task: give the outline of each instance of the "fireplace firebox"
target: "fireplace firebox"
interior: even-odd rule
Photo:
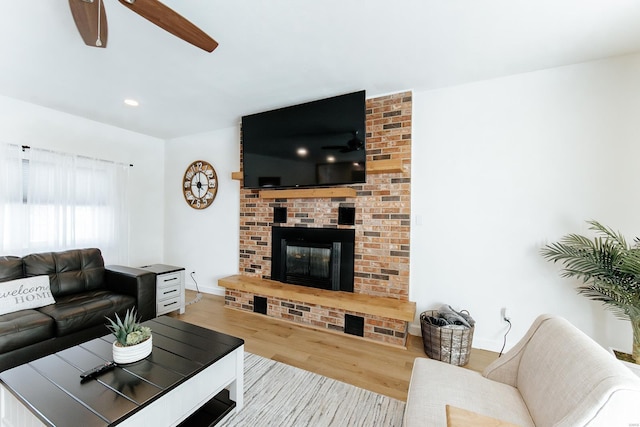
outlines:
[[[353,292],[354,266],[354,253],[355,231],[351,229],[337,229],[286,227],[274,227],[272,229],[272,256],[271,279],[286,283],[337,291]]]

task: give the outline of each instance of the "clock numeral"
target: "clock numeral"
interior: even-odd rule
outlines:
[[[205,196],[205,199],[213,199],[214,196],[212,192],[208,191],[207,192]]]
[[[194,173],[191,169],[192,169],[191,167],[190,170],[186,173],[186,178],[190,180],[191,180],[194,175]]]
[[[191,182],[189,181],[185,181],[184,184],[184,188],[189,188],[191,186]]]
[[[214,174],[212,170],[208,169],[204,171],[206,172],[205,173],[209,179],[212,179]]]
[[[203,166],[202,163],[203,162],[197,162],[196,165],[197,170],[200,171],[201,171]]]
[[[193,195],[190,191],[186,191],[188,192],[185,192],[185,196],[187,200],[193,200],[195,199]]]

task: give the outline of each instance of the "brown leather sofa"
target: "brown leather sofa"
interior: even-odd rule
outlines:
[[[105,317],[113,317],[115,313],[121,316],[133,306],[143,321],[155,317],[156,286],[154,273],[145,270],[120,266],[105,266],[100,249],[91,248],[56,252],[33,254],[22,257],[0,256],[0,293],[4,282],[33,276],[48,275],[51,292],[55,300],[55,304],[0,315],[0,372],[13,367],[109,333]]]

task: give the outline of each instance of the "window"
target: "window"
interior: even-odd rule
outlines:
[[[32,148],[26,149],[13,145],[2,144],[0,148],[0,203],[0,254],[22,255],[35,252],[64,250],[72,248],[99,247],[108,263],[128,263],[128,215],[126,194],[128,175],[128,166],[111,162]]]

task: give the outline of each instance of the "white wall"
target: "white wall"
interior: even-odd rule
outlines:
[[[473,346],[499,351],[506,325],[500,321],[500,307],[510,308],[513,325],[506,348],[515,344],[538,314],[549,312],[564,316],[603,345],[631,350],[631,329],[627,322],[616,320],[598,304],[578,295],[573,288],[578,282],[559,278],[559,267],[544,260],[539,254],[540,247],[572,232],[588,233],[584,220],[595,219],[622,232],[631,240],[640,233],[637,161],[640,155],[640,55],[634,55],[513,76],[435,91],[414,92],[412,204],[413,217],[410,299],[417,302],[419,312],[447,303],[458,309],[468,309],[477,321]],[[411,331],[419,333],[416,322]]]
[[[519,340],[538,313],[549,312],[564,316],[602,344],[630,350],[631,330],[626,322],[616,320],[598,304],[574,293],[575,282],[558,277],[559,268],[545,261],[538,253],[541,246],[571,232],[586,232],[585,219],[596,219],[625,233],[631,239],[638,234],[636,223],[640,200],[636,195],[639,180],[635,172],[640,153],[640,54],[536,72],[440,90],[413,93],[412,259],[410,299],[418,303],[418,313],[446,302],[458,309],[468,309],[478,322],[473,346],[499,351],[506,326],[500,322],[500,307],[509,307],[514,325],[506,348]],[[233,128],[165,141],[0,96],[0,140],[132,164],[130,265],[139,265],[162,262],[186,267],[188,288],[195,288],[188,275],[195,270],[200,290],[222,294],[216,279],[238,272],[239,182],[230,179],[231,172],[239,170],[239,129]],[[215,167],[221,184],[214,205],[202,211],[191,210],[184,201],[180,185],[186,167],[196,159],[208,160]],[[411,332],[420,334],[415,323]]]
[[[222,295],[225,291],[217,286],[217,279],[238,273],[239,263],[239,210],[240,182],[231,179],[231,173],[240,170],[240,145],[239,129],[235,127],[166,141],[166,159],[165,178],[166,198],[165,209],[166,215],[165,234],[165,263],[185,267],[186,271],[186,283],[188,290],[197,288],[189,276],[193,270],[200,291]],[[212,205],[204,210],[193,209],[185,202],[182,191],[183,176],[188,166],[195,160],[206,160],[215,168],[219,183],[218,192]]]
[[[130,220],[130,265],[135,266],[161,262],[163,253],[163,230],[164,216],[163,212],[164,190],[162,175],[164,167],[164,141],[159,139],[135,133],[50,109],[0,96],[0,142],[43,148],[61,152],[79,154],[101,159],[135,165],[130,170],[131,189],[128,196],[131,209]]]

